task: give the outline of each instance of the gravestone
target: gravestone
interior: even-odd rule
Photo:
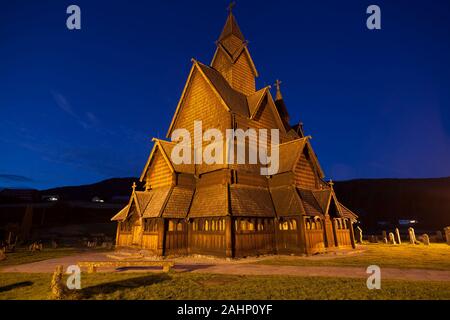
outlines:
[[[422,240],[425,246],[426,244],[427,246],[431,244],[430,243],[429,236],[427,234],[423,234],[422,236]]]
[[[444,230],[447,244],[450,245],[450,225],[448,228],[447,226]]]
[[[385,236],[383,239],[383,243],[386,244],[388,244],[388,240]]]
[[[394,244],[395,245],[396,243],[394,234],[391,232],[389,234],[389,242],[390,244]]]
[[[443,236],[442,231],[438,230],[437,232],[436,230],[436,241],[439,242],[443,242],[444,240]]]
[[[363,240],[363,238],[362,229],[358,226],[356,229],[356,239],[357,243],[358,243],[362,244]]]
[[[408,232],[409,236],[410,244],[416,244],[417,241],[415,236],[415,232],[413,228],[411,226],[409,229],[408,227]]]
[[[0,248],[0,261],[2,261],[6,259],[6,257],[5,250],[2,248]]]
[[[378,241],[377,236],[373,235],[370,235],[369,238],[369,242],[372,243],[378,243]]]
[[[51,285],[51,298],[57,300],[61,300],[65,298],[66,294],[65,285],[64,287],[63,281],[63,277],[64,269],[62,265],[58,265],[56,268],[52,278]]]
[[[401,238],[400,233],[398,228],[396,228],[395,231],[395,239],[397,243],[397,244],[401,244]]]
[[[387,240],[388,237],[387,232],[383,230],[382,233],[382,239],[386,238]]]

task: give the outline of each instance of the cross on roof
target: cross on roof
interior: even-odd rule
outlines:
[[[334,183],[332,179],[330,179],[329,184],[332,188],[334,185]]]
[[[277,79],[275,83],[276,88],[279,92],[280,90],[280,86],[282,83],[283,82]]]
[[[135,190],[136,186],[137,186],[135,182],[134,181],[132,187],[133,193]]]
[[[234,0],[233,2],[232,2],[228,5],[227,10],[227,12],[228,10],[231,14],[234,7],[235,7],[236,3]]]

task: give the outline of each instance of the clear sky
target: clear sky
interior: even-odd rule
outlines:
[[[46,188],[56,186],[86,184],[112,177],[139,176],[150,151],[152,137],[164,138],[191,66],[191,57],[209,64],[215,49],[214,42],[218,37],[226,19],[228,1],[95,1],[91,0],[53,1],[18,0],[0,2],[0,186]],[[263,1],[239,0],[233,12],[249,44],[249,48],[259,72],[258,87],[271,84],[278,78],[283,81],[282,91],[293,122],[303,121],[327,177],[336,179],[395,177],[401,178],[450,176],[450,0],[397,0],[393,1],[337,0],[296,1],[289,0]],[[82,30],[70,32],[66,27],[66,7],[74,3],[81,7]],[[371,4],[380,5],[382,14],[382,30],[371,31],[366,28],[366,8]]]

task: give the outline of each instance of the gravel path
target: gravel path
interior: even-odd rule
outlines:
[[[304,276],[340,277],[357,278],[367,278],[366,269],[361,267],[350,267],[286,266],[278,266],[255,264],[251,263],[265,258],[250,258],[230,261],[225,259],[198,257],[187,257],[183,258],[170,259],[176,263],[174,269],[177,272],[210,273],[240,275],[281,275]],[[0,272],[39,273],[50,273],[54,271],[57,265],[62,265],[67,266],[76,264],[81,261],[105,261],[118,260],[113,258],[111,254],[105,253],[81,253],[81,254],[47,260],[15,266],[9,266],[1,268]],[[383,279],[413,280],[416,281],[450,281],[450,271],[415,269],[382,268],[381,275]],[[130,268],[126,269],[104,268],[99,271],[112,272],[140,272],[159,271],[158,269],[152,268]],[[123,256],[123,258],[131,259],[131,256]]]

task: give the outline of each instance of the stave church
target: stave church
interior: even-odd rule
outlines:
[[[195,132],[194,123],[199,120],[203,123],[202,131],[215,127],[225,134],[227,129],[278,129],[279,135],[278,147],[279,153],[278,172],[271,175],[261,175],[260,165],[228,163],[221,164],[191,163],[181,163],[174,161],[172,155],[177,143],[167,140],[153,139],[154,144],[140,178],[144,186],[141,191],[133,184],[129,203],[111,219],[117,223],[116,247],[129,247],[145,249],[159,256],[200,254],[223,257],[242,257],[266,254],[282,254],[307,255],[345,248],[355,248],[353,225],[358,217],[337,199],[332,182],[325,182],[324,175],[310,141],[310,137],[305,135],[301,124],[291,125],[289,114],[280,89],[280,82],[276,81],[276,93],[274,98],[270,86],[256,89],[257,70],[249,51],[248,44],[230,8],[225,25],[216,43],[216,49],[211,63],[207,65],[193,59],[190,72],[167,134],[169,140],[176,129],[185,129],[193,136],[200,133]]]

